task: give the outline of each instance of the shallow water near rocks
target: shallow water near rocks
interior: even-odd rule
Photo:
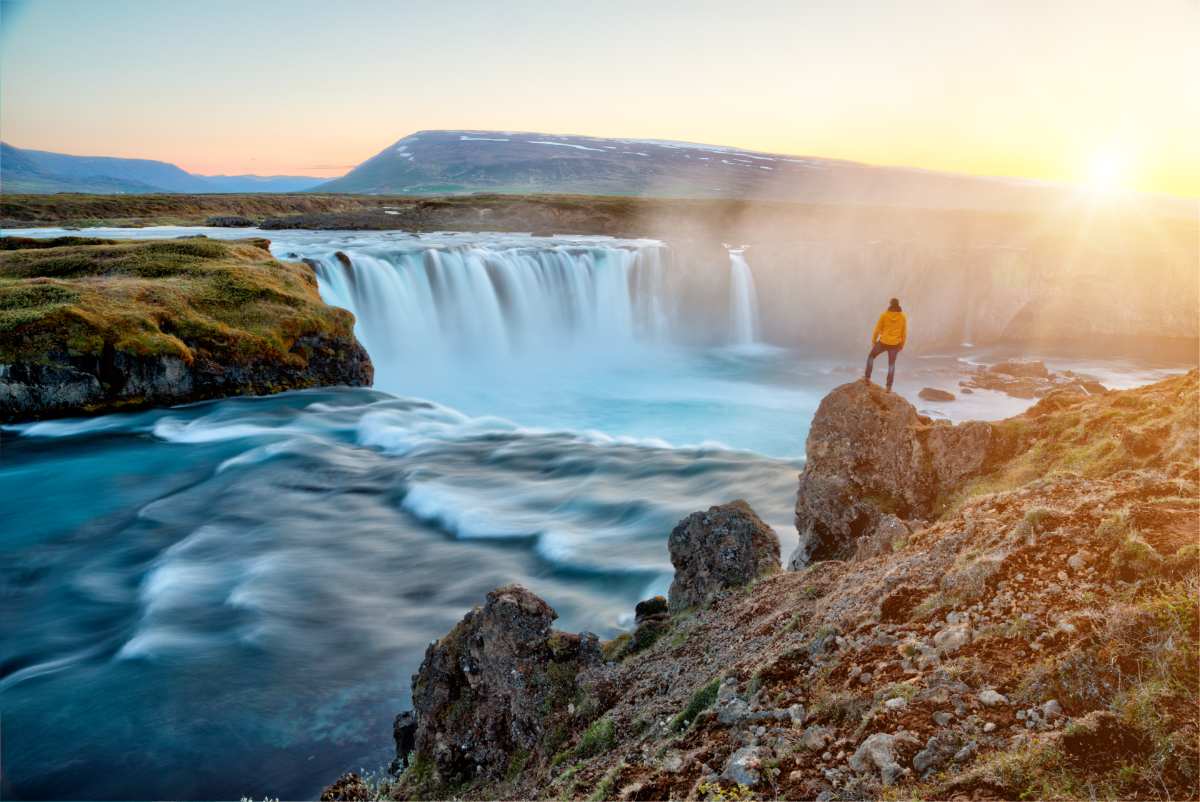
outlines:
[[[299,254],[316,262],[326,299],[352,308],[378,371],[375,390],[332,388],[87,419],[44,422],[0,429],[0,578],[4,592],[0,678],[5,798],[312,798],[344,769],[382,767],[390,756],[391,718],[409,704],[409,682],[427,646],[497,585],[519,581],[547,599],[560,614],[559,627],[611,636],[630,624],[635,601],[665,591],[671,577],[665,535],[689,511],[744,497],[780,535],[785,558],[794,543],[791,508],[809,420],[826,391],[859,375],[859,357],[843,360],[745,341],[746,320],[736,321],[737,342],[687,342],[654,282],[652,244],[585,238],[448,235],[402,239],[390,233],[270,232],[276,255]],[[898,390],[912,400],[924,385],[954,388],[965,362],[988,355],[967,351],[939,356],[901,355]],[[947,405],[917,404],[956,420],[1014,415],[1030,403],[982,391]],[[1164,371],[1119,364],[1052,363],[1088,370],[1115,387],[1150,381]],[[145,229],[89,232],[101,236],[256,235],[253,230]],[[435,276],[443,269],[426,306],[395,311],[425,290],[405,270]],[[491,287],[500,316],[474,323],[460,316],[488,302]],[[450,286],[458,276],[482,269],[491,282]],[[349,254],[357,275],[335,273],[337,249]],[[570,301],[573,314],[548,314],[544,306]],[[588,270],[586,283],[566,280]]]

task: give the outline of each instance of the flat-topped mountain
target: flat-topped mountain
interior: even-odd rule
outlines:
[[[835,159],[765,153],[732,147],[648,139],[624,139],[509,131],[433,130],[416,132],[397,141],[346,174],[319,187],[317,191],[371,194],[444,194],[474,192],[545,193],[774,200],[795,202],[1026,211],[1058,202],[1075,188],[1017,179],[976,177],[902,167],[877,166]],[[1182,211],[1182,199],[1158,198],[1154,202]]]

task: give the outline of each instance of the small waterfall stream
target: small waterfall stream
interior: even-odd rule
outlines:
[[[759,342],[761,335],[757,291],[753,274],[742,249],[731,249],[729,253],[730,261],[730,320],[731,342],[735,345],[747,345]]]

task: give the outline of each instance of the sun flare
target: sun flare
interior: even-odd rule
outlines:
[[[1119,148],[1107,147],[1096,150],[1092,153],[1087,164],[1086,175],[1086,184],[1094,191],[1106,193],[1116,192],[1126,188],[1129,177],[1129,156]]]

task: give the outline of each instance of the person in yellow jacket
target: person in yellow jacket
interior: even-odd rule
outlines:
[[[890,392],[893,385],[897,355],[904,346],[907,334],[907,321],[897,298],[892,298],[886,311],[881,314],[872,334],[872,347],[866,362],[864,381],[870,382],[874,360],[881,352],[888,351],[888,370],[886,388]]]

